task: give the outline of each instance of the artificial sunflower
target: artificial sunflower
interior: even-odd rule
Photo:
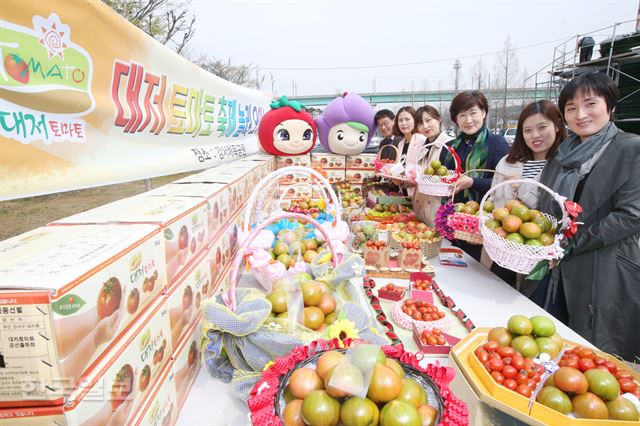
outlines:
[[[336,338],[341,341],[348,338],[352,339],[356,339],[360,336],[354,322],[347,319],[339,319],[326,328],[326,329],[328,339],[332,339]]]

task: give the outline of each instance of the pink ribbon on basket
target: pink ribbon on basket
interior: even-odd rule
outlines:
[[[337,222],[325,222],[320,225],[322,229],[329,237],[338,255],[338,261],[347,254],[348,250],[347,246],[345,244],[350,235],[350,230],[348,224],[342,220]],[[321,242],[325,240],[321,232],[317,230],[314,231],[317,240]]]

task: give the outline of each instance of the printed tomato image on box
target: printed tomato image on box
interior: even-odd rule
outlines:
[[[174,424],[177,419],[179,411],[176,395],[176,386],[173,362],[169,362],[161,373],[158,381],[138,410],[132,415],[130,425],[156,425],[169,426]]]
[[[144,193],[140,196],[153,197],[161,196],[162,197],[170,196],[191,197],[203,199],[207,200],[207,217],[208,235],[209,241],[212,241],[222,230],[226,217],[222,215],[228,210],[229,200],[229,193],[225,184],[213,183],[190,183],[188,184],[168,184]]]
[[[310,153],[305,155],[293,156],[276,156],[276,169],[279,169],[285,167],[291,166],[295,166],[310,167],[311,161]]]
[[[357,155],[351,155],[347,157],[346,167],[350,169],[374,169],[374,161],[377,157],[377,154],[359,154]]]
[[[185,265],[208,245],[207,202],[200,198],[171,196],[161,197],[148,197],[139,195],[134,197],[120,200],[53,222],[48,225],[90,224],[105,223],[153,223],[161,226],[165,241],[165,259],[167,267],[168,282],[172,281]]]
[[[3,327],[0,337],[0,349],[5,363],[0,380],[8,380],[0,388],[0,402],[27,400],[42,401],[60,398],[66,388],[71,388],[85,372],[101,359],[118,338],[147,308],[166,286],[163,239],[160,227],[152,225],[87,225],[83,226],[45,227],[0,242],[0,275]],[[22,388],[20,382],[34,384]]]
[[[291,199],[298,198],[311,197],[312,191],[312,186],[309,184],[291,184],[293,185],[279,186],[282,199]]]
[[[57,406],[37,407],[12,408],[0,409],[0,426],[49,426],[54,425],[58,426],[66,425],[63,405],[55,405]]]
[[[357,184],[362,184],[365,178],[375,177],[375,170],[353,169],[346,169],[346,181],[350,183]]]
[[[128,424],[129,420],[157,382],[164,367],[171,359],[172,349],[167,309],[164,298],[159,298],[151,308],[122,338],[112,350],[109,357],[104,359],[87,375],[86,379],[70,394],[65,410],[68,423],[74,425],[104,425],[108,424],[121,425]]]
[[[311,168],[334,169],[345,169],[346,165],[346,156],[342,155],[335,154],[329,153],[313,153],[312,151],[311,156]]]
[[[329,170],[324,170],[327,179],[330,183],[334,183],[345,180],[345,171],[344,169],[340,170],[335,170],[327,169]]]
[[[174,361],[173,365],[175,376],[175,381],[177,401],[179,410],[181,410],[191,387],[197,375],[202,363],[201,356],[201,343],[202,345],[201,321],[198,322],[192,326],[176,348],[173,357]]]
[[[180,275],[169,290],[167,298],[167,308],[169,315],[169,319],[172,343],[175,347],[184,333],[192,324],[200,312],[200,306],[202,301],[209,296],[213,286],[210,274],[208,254],[204,252],[199,258],[195,259],[191,267],[187,269],[184,273]]]
[[[311,183],[311,177],[309,174],[301,173],[291,173],[283,176],[278,179],[278,185],[287,185],[303,183]]]
[[[212,243],[207,253],[207,258],[208,258],[211,281],[213,283],[217,283],[223,270],[230,261],[225,252],[225,243],[226,235],[223,235],[220,239]],[[213,293],[215,289],[211,288],[209,293]]]

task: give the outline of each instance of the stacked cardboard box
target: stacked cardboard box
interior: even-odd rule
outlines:
[[[0,379],[0,424],[149,424],[173,424],[200,366],[200,303],[228,286],[230,263],[238,247],[238,231],[242,226],[246,200],[257,179],[275,169],[274,157],[245,159],[216,170],[205,170],[192,182],[176,183],[67,218],[0,243],[0,307],[1,322],[0,353],[6,366]]]

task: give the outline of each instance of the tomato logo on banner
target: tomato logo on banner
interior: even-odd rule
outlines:
[[[0,56],[0,135],[27,144],[37,140],[49,145],[55,142],[69,142],[82,143],[86,142],[85,121],[78,118],[91,112],[95,106],[95,101],[91,93],[91,85],[93,65],[90,55],[82,48],[71,41],[71,28],[61,22],[57,14],[51,13],[47,19],[37,15],[32,17],[33,29],[17,25],[4,21],[0,21]]]

